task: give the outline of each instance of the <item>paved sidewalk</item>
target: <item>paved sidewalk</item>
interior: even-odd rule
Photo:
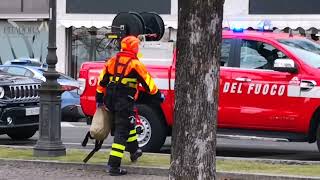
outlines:
[[[129,174],[125,176],[118,177],[114,177],[110,176],[102,170],[98,171],[90,170],[92,171],[72,167],[63,169],[61,168],[51,167],[37,166],[36,164],[27,166],[24,164],[18,165],[14,165],[11,164],[7,165],[0,165],[0,180],[63,180],[93,180],[91,179],[102,180],[104,179],[109,180],[167,180],[168,177],[159,176],[145,175]]]

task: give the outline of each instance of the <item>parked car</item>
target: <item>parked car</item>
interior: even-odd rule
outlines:
[[[41,62],[37,59],[27,58],[18,58],[20,59],[16,59],[8,61],[5,62],[4,65],[24,65],[38,67],[47,68],[47,64]]]
[[[78,94],[79,82],[74,79],[61,73],[58,74],[60,75],[57,80],[58,82],[62,87],[65,91],[62,93],[61,98],[62,117],[62,121],[77,121],[82,118],[86,118],[83,112],[82,111],[80,104],[80,95]],[[0,69],[11,74],[30,77],[38,79],[44,81],[46,80],[43,74],[45,70],[45,68],[39,67],[40,63],[34,66],[24,65],[23,66],[24,62],[17,62],[15,63],[10,63],[13,65],[0,65]]]
[[[30,77],[14,76],[3,71],[0,71],[0,134],[6,134],[14,140],[18,140],[27,139],[31,137],[35,134],[39,127],[39,95],[37,90],[39,89],[42,81]]]

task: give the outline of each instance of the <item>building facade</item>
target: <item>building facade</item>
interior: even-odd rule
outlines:
[[[6,61],[15,59],[24,58],[29,58],[36,59],[40,61],[44,61],[47,54],[48,36],[48,23],[47,25],[48,16],[49,0],[1,0],[0,11],[0,64],[4,64]]]
[[[128,0],[107,1],[103,0],[92,0],[88,1],[78,0],[58,0],[58,6],[57,19],[58,25],[57,29],[58,63],[57,67],[58,71],[67,73],[73,77],[77,78],[81,63],[88,61],[102,60],[111,55],[112,52],[108,46],[109,41],[105,39],[105,34],[110,31],[110,27],[113,19],[118,12],[126,12],[130,11],[143,12],[155,12],[161,15],[166,26],[166,35],[162,41],[172,40],[176,40],[176,34],[178,15],[178,0],[138,0],[134,1]],[[303,1],[298,0],[225,0],[223,27],[240,26],[244,28],[257,28],[259,23],[264,20],[269,20],[275,29],[286,31],[290,28],[297,32],[308,36],[317,34],[320,27],[320,1],[314,0]]]
[[[165,22],[167,27],[177,27],[176,13],[177,11],[177,1],[165,0],[161,1],[155,0],[136,0],[138,1],[122,0],[115,1],[95,0],[85,1],[79,0],[59,0],[58,2],[57,23],[58,21],[57,33],[58,59],[65,59],[65,61],[59,61],[57,67],[59,71],[64,72],[77,79],[80,67],[83,62],[102,60],[111,56],[113,52],[108,45],[109,41],[105,37],[106,33],[110,32],[112,21],[115,16],[118,12],[126,12],[130,11],[141,12],[155,12],[161,15]]]
[[[240,4],[238,0],[226,0],[225,4],[224,13],[224,17],[223,26],[227,27],[235,25],[237,26],[241,26],[245,28],[251,27],[253,28],[257,28],[259,23],[264,20],[270,20],[274,28],[281,29],[289,28],[294,30],[298,30],[302,31],[302,28],[307,34],[313,33],[317,33],[320,26],[320,1],[316,0],[310,0],[306,1],[298,0],[267,0],[269,1],[261,0],[241,0]]]

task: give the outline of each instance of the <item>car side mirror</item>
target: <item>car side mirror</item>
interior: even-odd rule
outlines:
[[[276,59],[274,62],[274,68],[272,68],[276,71],[282,72],[297,73],[297,68],[295,66],[295,62],[291,59]]]

